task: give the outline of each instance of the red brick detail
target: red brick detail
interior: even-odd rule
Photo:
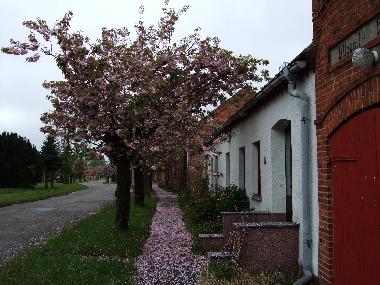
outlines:
[[[207,178],[205,175],[206,168],[204,159],[200,156],[198,152],[189,153],[189,158],[186,154],[182,154],[175,158],[175,157],[165,165],[163,175],[157,175],[166,186],[177,189],[183,189],[187,187],[192,191],[193,196],[198,197],[204,193],[208,186]],[[254,92],[243,92],[225,101],[209,115],[215,120],[215,124],[205,124],[200,127],[207,128],[213,128],[217,126],[220,126],[224,123],[252,98],[256,95]],[[194,144],[200,145],[200,142],[194,142]],[[210,130],[210,135],[212,134],[214,130]],[[188,165],[186,159],[189,159]]]
[[[173,157],[172,161],[166,164],[164,174],[164,185],[177,190],[182,189],[186,187],[187,181],[187,170],[185,166],[186,164],[186,153],[181,153],[183,154],[178,155],[178,157]]]
[[[211,116],[213,116],[218,122],[220,126],[224,123],[241,108],[251,99],[256,95],[255,93],[251,92],[248,92],[244,93],[238,94],[231,98],[225,101],[217,108],[212,112]]]
[[[353,116],[376,105],[380,104],[380,68],[370,68],[363,70],[354,69],[349,56],[332,66],[329,61],[329,50],[363,24],[380,13],[380,1],[376,0],[313,0],[313,40],[317,51],[315,76],[316,82],[317,143],[318,163],[318,187],[320,220],[319,229],[319,281],[325,285],[332,285],[334,281],[333,254],[333,210],[330,155],[330,144],[329,137],[343,124]],[[376,40],[367,45],[368,49],[377,45],[380,41]]]

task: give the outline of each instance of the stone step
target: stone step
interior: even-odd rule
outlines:
[[[199,234],[199,238],[206,239],[217,239],[222,238],[225,236],[222,234],[215,233],[211,233],[209,234]]]
[[[298,223],[290,222],[256,222],[246,223],[242,222],[244,223],[233,223],[234,228],[238,229],[247,228],[290,228],[299,227],[299,225]]]
[[[223,233],[226,237],[235,230],[233,223],[250,223],[273,222],[286,222],[286,214],[282,213],[272,213],[265,211],[248,211],[246,212],[222,212],[221,214],[223,218]]]
[[[216,252],[208,252],[207,255],[208,259],[210,263],[222,263],[230,261],[235,256],[233,253],[225,251],[220,251]]]
[[[224,234],[212,233],[210,234],[199,234],[200,245],[202,249],[203,252],[206,252],[218,250],[222,250],[225,244]]]

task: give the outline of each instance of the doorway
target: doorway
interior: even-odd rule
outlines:
[[[333,204],[334,258],[334,285],[355,285],[359,284],[372,285],[378,284],[378,273],[380,266],[380,147],[380,108],[375,108],[357,115],[344,124],[330,139],[331,147],[332,179]]]
[[[291,134],[291,128],[290,124],[286,127],[285,132],[285,166],[286,188],[286,221],[291,223],[293,214],[292,205],[292,155]]]

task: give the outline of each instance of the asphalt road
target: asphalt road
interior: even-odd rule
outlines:
[[[86,182],[87,189],[66,195],[28,203],[18,204],[0,208],[0,265],[4,262],[6,258],[22,252],[26,249],[42,242],[50,235],[59,233],[65,227],[69,225],[73,222],[83,218],[90,214],[98,211],[106,204],[114,200],[114,193],[116,185],[107,185],[97,180],[97,182]]]

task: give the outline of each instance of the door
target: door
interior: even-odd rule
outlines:
[[[380,108],[375,108],[357,115],[340,128],[331,139],[333,203],[334,256],[334,285],[372,285],[379,284],[378,274],[380,267],[380,209],[379,205],[380,191],[379,173],[380,169]]]
[[[286,187],[286,221],[291,222],[292,220],[292,156],[291,135],[291,128],[292,127],[288,126],[285,131],[285,165]]]

